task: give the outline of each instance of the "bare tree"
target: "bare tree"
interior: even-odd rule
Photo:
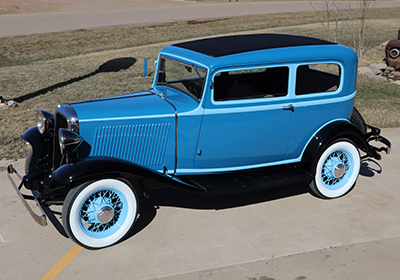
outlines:
[[[324,0],[320,1],[310,0],[311,7],[312,7],[319,21],[323,27],[325,31],[327,36],[327,40],[336,42],[340,34],[347,25],[350,18],[349,2],[348,0]]]
[[[375,5],[375,0],[362,0],[357,2],[357,8],[352,10],[353,16],[352,24],[353,26],[353,37],[354,47],[360,59],[365,51],[368,40],[367,34],[368,20],[369,14]]]
[[[325,31],[328,40],[336,42],[343,29],[346,28],[350,23],[352,28],[354,49],[356,50],[358,56],[361,58],[366,48],[368,41],[367,32],[369,12],[375,7],[375,0],[361,0],[357,1],[343,0],[324,0],[320,1],[314,0],[310,0],[311,5],[318,19]]]

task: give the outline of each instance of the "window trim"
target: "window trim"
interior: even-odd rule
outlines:
[[[293,64],[293,80],[294,78],[293,85],[293,96],[297,99],[316,97],[323,96],[328,96],[335,95],[339,93],[343,90],[344,78],[344,68],[345,68],[342,62],[341,61],[329,60],[320,60],[322,61],[305,62]],[[309,65],[319,65],[322,64],[334,64],[338,66],[340,71],[339,76],[339,85],[336,90],[332,91],[313,92],[311,93],[297,94],[296,92],[297,80],[297,71],[300,66]]]
[[[157,76],[155,80],[155,86],[165,86],[179,91],[199,102],[203,99],[204,93],[205,87],[206,89],[207,79],[209,69],[203,66],[199,66],[193,62],[192,63],[183,61],[176,58],[171,57],[163,55],[160,55],[158,60],[157,63]],[[203,80],[202,86],[200,91],[201,93],[200,99],[192,93],[181,88],[171,83],[165,82],[159,82],[160,72],[160,62],[162,59],[167,60],[171,60],[178,64],[192,68],[197,68],[203,70],[205,73]],[[183,79],[179,80],[175,80],[172,82],[180,82],[189,80],[191,79]],[[164,64],[164,73],[165,71],[165,62]],[[197,69],[195,72],[198,73]]]
[[[237,105],[243,105],[265,103],[265,102],[269,103],[273,103],[276,101],[281,101],[286,99],[290,97],[292,89],[291,80],[291,74],[293,71],[292,64],[291,63],[287,64],[259,65],[254,65],[243,67],[232,67],[217,69],[211,74],[210,79],[212,82],[211,94],[210,95],[211,104],[216,106]],[[242,71],[259,69],[276,68],[280,67],[286,67],[288,70],[288,76],[287,74],[288,83],[286,95],[274,97],[248,98],[229,100],[215,100],[214,95],[215,97],[215,77],[219,74],[225,72]]]

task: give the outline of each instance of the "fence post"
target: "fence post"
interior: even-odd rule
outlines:
[[[147,77],[148,75],[148,58],[144,58],[144,64],[143,77]]]

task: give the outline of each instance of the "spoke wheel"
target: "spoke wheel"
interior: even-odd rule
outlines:
[[[102,248],[114,244],[124,238],[134,224],[138,210],[138,204],[137,197],[133,189],[127,183],[114,179],[105,179],[83,184],[71,190],[68,194],[64,202],[62,213],[62,219],[65,230],[71,239],[82,246],[91,249]]]
[[[360,157],[358,149],[352,142],[345,140],[339,140],[330,145],[320,156],[316,165],[313,180],[310,184],[311,191],[317,196],[325,198],[336,198],[344,195],[350,191],[354,186],[358,177],[360,169]]]

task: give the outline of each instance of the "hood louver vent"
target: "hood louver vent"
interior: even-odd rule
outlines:
[[[159,123],[157,124],[131,125],[127,126],[108,126],[96,128],[94,143],[92,152],[93,156],[104,156],[122,159],[146,166],[159,166],[163,164],[165,152],[167,145],[170,128],[170,123]]]

